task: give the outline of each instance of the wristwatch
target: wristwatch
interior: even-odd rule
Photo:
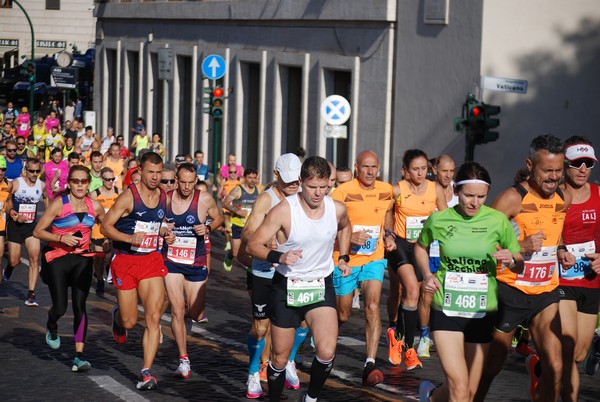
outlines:
[[[343,254],[345,255],[341,255],[338,257],[338,261],[341,260],[345,261],[347,264],[350,260],[350,258],[348,254]]]

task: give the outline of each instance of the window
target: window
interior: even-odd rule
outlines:
[[[60,10],[60,0],[46,0],[46,10]]]

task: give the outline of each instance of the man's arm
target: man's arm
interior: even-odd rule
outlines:
[[[440,211],[441,211],[448,208],[448,207],[443,187],[439,184],[439,183],[435,182],[436,190],[436,206],[439,212]]]
[[[285,228],[286,224],[288,225],[291,218],[291,212],[289,203],[285,202],[281,202],[270,211],[266,216],[264,220],[254,233],[252,237],[248,240],[246,251],[252,257],[275,263],[293,264],[299,257],[297,253],[291,253],[298,250],[292,250],[282,254],[270,249],[266,245],[280,230]],[[267,258],[272,251],[276,254],[271,254],[271,258]],[[272,258],[277,254],[279,258]]]
[[[238,212],[242,212],[236,208],[233,204],[233,202],[241,197],[242,195],[241,187],[240,186],[236,186],[233,190],[231,190],[227,196],[226,196],[222,202],[224,208],[228,210],[233,214],[240,216],[243,216]]]
[[[245,224],[241,236],[241,241],[237,257],[239,262],[248,267],[252,266],[252,258],[246,251],[248,239],[252,237],[257,229],[262,223],[266,215],[269,211],[271,207],[271,199],[269,194],[264,193],[258,196],[253,206],[253,210]]]

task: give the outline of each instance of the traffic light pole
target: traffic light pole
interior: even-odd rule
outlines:
[[[472,138],[471,135],[470,130],[467,128],[465,131],[465,145],[466,143],[465,152],[465,162],[469,162],[474,160],[474,155],[475,143]]]
[[[14,3],[22,10],[25,15],[30,27],[31,33],[31,61],[35,64],[35,56],[34,58],[35,47],[34,30],[33,25],[28,14],[24,8],[18,0],[13,0],[13,4]],[[30,82],[30,91],[29,108],[29,112],[31,116],[33,116],[34,110],[34,103],[35,81],[35,73],[34,75],[33,82]]]

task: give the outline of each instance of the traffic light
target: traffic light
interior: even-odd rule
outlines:
[[[28,75],[28,81],[33,84],[34,82],[35,84],[36,76],[36,67],[35,62],[31,61],[29,61],[29,63],[27,67]]]
[[[470,131],[477,132],[483,131],[485,127],[485,112],[483,104],[476,101],[470,102],[472,103],[467,103],[467,126]]]
[[[497,118],[492,118],[501,112],[501,108],[500,106],[484,104],[485,116],[485,126],[483,138],[485,142],[484,143],[497,140],[499,137],[499,133],[491,130],[497,128],[500,124],[500,120]]]
[[[214,118],[223,118],[224,91],[221,86],[218,86],[213,89],[212,94],[212,104],[211,113]]]
[[[203,113],[210,114],[211,114],[212,108],[213,97],[212,96],[213,92],[213,88],[209,87],[207,88],[203,88],[203,94],[204,92],[203,100],[203,104],[206,104],[207,106],[203,108]]]
[[[26,60],[21,66],[20,73],[24,80],[29,81],[27,82],[33,83],[35,82],[36,74],[36,67],[35,62],[34,62],[30,60]]]

